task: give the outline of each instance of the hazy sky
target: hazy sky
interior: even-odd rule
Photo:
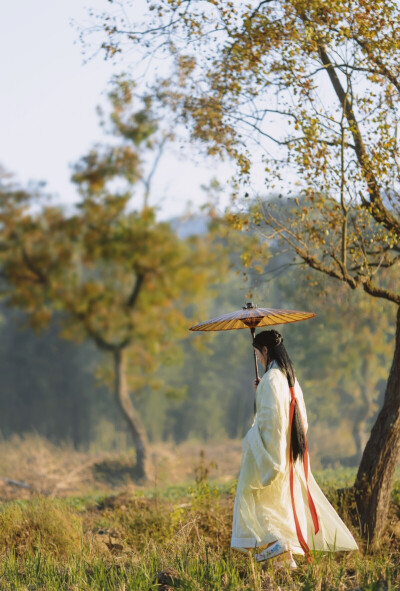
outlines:
[[[77,32],[70,24],[71,18],[83,25],[89,24],[87,6],[100,10],[111,6],[104,0],[93,0],[86,2],[79,0],[58,1],[50,0],[18,0],[4,5],[0,22],[0,71],[1,75],[0,110],[0,163],[22,181],[35,180],[47,180],[47,188],[63,202],[73,202],[76,198],[75,188],[69,181],[71,172],[70,165],[86,152],[93,143],[103,138],[96,113],[96,105],[105,103],[105,94],[107,83],[113,74],[119,72],[122,67],[99,57],[84,65]],[[161,204],[163,217],[169,217],[183,211],[188,200],[198,205],[205,197],[199,186],[209,181],[217,169],[199,158],[197,164],[192,159],[182,163],[172,152],[162,163],[154,187],[154,197]],[[226,165],[220,169],[225,176],[229,171]]]

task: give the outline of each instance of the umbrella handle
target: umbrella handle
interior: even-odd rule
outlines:
[[[259,380],[259,376],[257,360],[257,359],[254,347],[253,349],[254,357],[255,369],[256,379]],[[255,328],[251,328],[252,339],[254,342],[255,336]]]
[[[255,371],[257,383],[259,381],[259,377],[257,359],[254,347],[253,350],[254,355]],[[255,337],[255,328],[250,328],[253,341],[254,341]],[[254,398],[254,416],[256,413],[256,401]]]

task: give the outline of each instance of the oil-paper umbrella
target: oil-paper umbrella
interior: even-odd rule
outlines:
[[[298,311],[263,308],[259,308],[255,303],[248,303],[239,310],[205,321],[191,327],[189,330],[194,331],[216,331],[240,329],[246,328],[250,329],[254,341],[255,335],[255,328],[260,327],[290,323],[306,320],[317,316],[313,313]],[[259,380],[257,361],[254,350],[254,357],[256,377]]]

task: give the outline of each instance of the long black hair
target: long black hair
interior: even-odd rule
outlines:
[[[267,348],[268,354],[268,362],[276,361],[280,369],[286,377],[290,388],[294,387],[296,378],[293,364],[283,343],[283,337],[277,330],[267,330],[261,332],[256,335],[253,341],[253,346],[262,352],[263,345]],[[293,461],[295,462],[298,458],[303,459],[306,447],[305,444],[306,440],[299,407],[296,400],[294,411],[291,434],[291,444]]]

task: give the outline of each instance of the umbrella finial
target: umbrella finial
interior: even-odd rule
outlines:
[[[244,305],[242,308],[243,309],[250,309],[257,308],[258,306],[252,302],[247,302],[245,307]]]

